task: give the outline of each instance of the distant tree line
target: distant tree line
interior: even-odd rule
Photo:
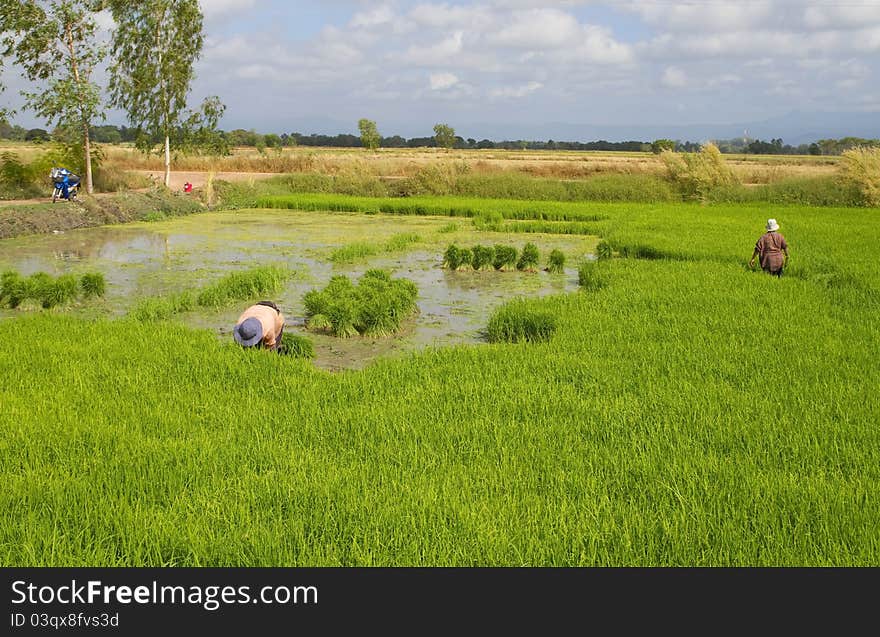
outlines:
[[[682,152],[697,152],[703,144],[699,142],[659,139],[651,142],[637,141],[611,142],[603,140],[587,142],[506,140],[502,141],[466,139],[456,135],[452,147],[458,149],[551,150],[640,152],[660,152],[667,149]],[[218,130],[216,148],[219,154],[235,147],[253,147],[262,151],[297,146],[312,147],[359,148],[364,146],[361,136],[352,134],[303,134],[298,132],[261,134],[253,130],[235,129],[228,131]],[[860,146],[880,146],[880,140],[855,137],[847,137],[840,139],[824,139],[810,144],[790,145],[777,138],[768,141],[746,138],[714,141],[722,152],[764,155],[839,155],[847,150]],[[439,146],[436,136],[407,138],[397,135],[386,137],[369,128],[367,137],[380,148],[433,148]],[[138,139],[137,129],[124,126],[103,125],[91,127],[91,137],[95,142],[104,144],[135,143]],[[49,141],[53,133],[41,128],[28,129],[0,120],[0,139],[16,141]]]

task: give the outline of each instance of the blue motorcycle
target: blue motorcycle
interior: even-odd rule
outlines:
[[[75,201],[77,196],[80,185],[80,177],[65,168],[53,168],[50,174],[54,187],[52,199],[53,203],[60,199],[71,201]]]

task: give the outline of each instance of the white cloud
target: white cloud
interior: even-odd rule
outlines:
[[[430,86],[431,90],[442,90],[450,88],[459,82],[459,78],[454,74],[446,72],[434,73],[429,76]]]
[[[518,86],[497,88],[490,91],[490,97],[497,98],[521,98],[537,91],[543,87],[543,83],[533,81],[524,85]]]
[[[206,18],[212,18],[226,14],[245,11],[253,8],[255,4],[255,0],[200,0],[200,4],[202,11]]]
[[[351,26],[356,28],[363,27],[369,28],[387,24],[392,22],[395,18],[395,14],[392,8],[386,4],[367,11],[356,13],[352,18],[350,22]]]
[[[439,42],[427,46],[413,45],[408,48],[403,58],[408,63],[414,65],[434,66],[448,64],[451,57],[455,56],[461,52],[463,48],[463,39],[464,35],[462,31],[456,31]]]
[[[680,88],[687,85],[687,76],[683,70],[677,67],[667,67],[664,71],[661,80],[662,85],[668,88]]]
[[[581,34],[581,27],[577,20],[570,14],[554,9],[533,9],[531,10],[514,12],[507,23],[502,25],[498,31],[487,35],[487,40],[492,43],[515,48],[542,49],[561,47],[574,43]]]

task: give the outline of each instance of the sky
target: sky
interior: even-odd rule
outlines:
[[[794,111],[877,112],[880,119],[880,0],[737,0],[554,1],[490,0],[468,2],[321,0],[202,0],[207,36],[192,94],[194,104],[215,93],[228,105],[221,127],[281,132],[356,132],[359,117],[375,120],[384,135],[431,136],[434,123],[447,122],[464,136],[482,137],[482,131],[504,132],[511,139],[524,137],[539,124],[593,124],[624,127],[645,124],[737,123],[775,118]],[[14,68],[6,68],[7,102],[14,97]],[[111,112],[108,120],[124,124],[123,115]]]

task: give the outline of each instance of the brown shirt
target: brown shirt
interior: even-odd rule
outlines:
[[[774,272],[781,270],[784,264],[784,251],[788,248],[787,243],[783,235],[776,231],[764,233],[757,242],[755,248],[759,255],[762,269]]]
[[[271,349],[276,346],[277,339],[283,328],[284,322],[284,318],[281,312],[267,306],[261,305],[253,305],[245,310],[239,318],[236,325],[240,324],[245,320],[249,318],[256,318],[262,324],[263,330],[263,336],[262,340],[264,348]]]

